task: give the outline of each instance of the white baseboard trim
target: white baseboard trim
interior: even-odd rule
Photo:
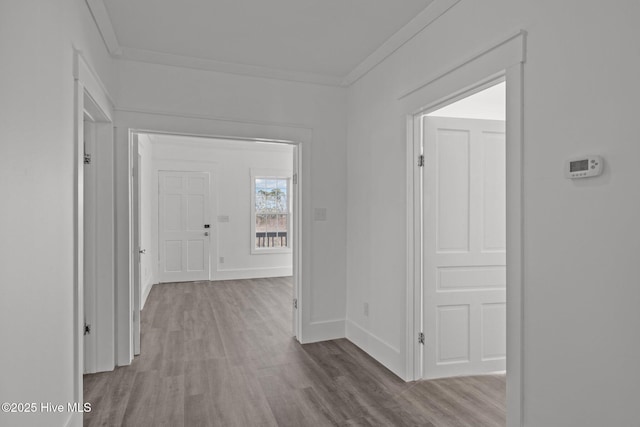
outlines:
[[[141,309],[143,309],[147,299],[154,284],[155,283],[148,283],[144,288],[143,286],[142,300]]]
[[[256,268],[230,269],[216,270],[214,281],[223,280],[230,280],[245,279],[260,278],[277,277],[292,276],[293,273],[291,265],[287,267],[278,267]]]
[[[311,322],[303,327],[303,334],[301,343],[304,344],[335,339],[345,338],[345,320],[342,319],[335,320]]]
[[[81,413],[74,413],[69,416],[69,417],[67,421],[64,425],[66,427],[82,427],[83,423],[83,414]]]
[[[352,321],[347,319],[345,327],[345,334],[347,339],[360,348],[395,374],[401,378],[405,378],[404,356],[400,350],[370,332],[363,327]]]

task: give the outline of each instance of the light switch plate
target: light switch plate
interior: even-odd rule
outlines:
[[[325,208],[315,208],[314,211],[314,220],[317,221],[326,221],[327,219],[327,209]]]

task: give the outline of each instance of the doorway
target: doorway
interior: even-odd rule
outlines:
[[[481,90],[436,110],[419,116],[421,157],[422,231],[422,273],[421,288],[422,300],[421,329],[424,335],[424,345],[421,361],[421,378],[428,379],[465,375],[477,375],[506,370],[506,238],[505,81]]]
[[[83,100],[83,132],[82,136],[83,166],[81,177],[83,181],[83,280],[84,284],[83,303],[83,358],[84,362],[83,373],[91,373],[111,370],[115,367],[114,312],[114,222],[112,210],[114,194],[113,183],[113,128],[110,119],[86,91]]]
[[[424,298],[422,285],[424,272],[423,253],[423,209],[424,195],[421,189],[422,130],[421,125],[423,116],[504,81],[506,85],[505,161],[506,183],[506,376],[507,402],[507,426],[523,425],[523,385],[524,299],[524,198],[523,161],[524,125],[524,73],[526,32],[518,31],[455,64],[440,73],[434,75],[418,86],[408,90],[399,97],[406,115],[407,147],[407,200],[408,206],[407,229],[407,292],[406,319],[407,365],[406,380],[422,380],[425,345],[431,341],[424,332]]]
[[[300,283],[300,188],[299,184],[301,147],[295,142],[178,134],[146,131],[131,131],[131,159],[135,170],[131,182],[133,251],[134,353],[139,354],[139,325],[140,313],[153,284],[189,281],[210,281],[289,276],[293,277],[293,335],[298,338],[300,313],[297,304]],[[259,202],[267,207],[268,213],[256,211]]]

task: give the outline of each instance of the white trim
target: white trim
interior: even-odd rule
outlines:
[[[168,111],[118,106],[114,108],[115,112],[134,113],[146,115],[163,116],[184,119],[192,119],[222,122],[227,122],[236,124],[262,126],[277,128],[286,127],[284,128],[301,129],[312,131],[311,127],[296,124],[280,122],[272,122],[253,120],[249,120],[218,116],[213,116],[197,114],[189,114],[172,111]],[[205,133],[179,132],[164,130],[159,131],[150,129],[137,129],[137,132],[150,134],[169,135],[235,140],[247,140],[247,137],[241,136],[232,136],[224,134],[216,135],[209,135]],[[270,138],[250,137],[251,141],[295,144],[291,138]]]
[[[341,82],[343,86],[349,86],[361,78],[395,52],[459,2],[461,0],[435,0],[404,26],[389,38],[371,54],[351,71]]]
[[[81,81],[86,90],[94,100],[97,105],[101,108],[109,121],[113,121],[113,116],[112,112],[115,108],[115,103],[113,98],[110,94],[94,69],[90,66],[81,50],[74,49],[74,61],[73,76],[75,80]]]
[[[83,423],[83,414],[81,413],[72,413],[74,414],[70,414],[67,420],[64,424],[65,427],[82,427]]]
[[[297,201],[294,214],[305,225],[294,224],[294,297],[298,298],[298,307],[296,319],[298,318],[297,339],[303,342],[309,322],[310,299],[305,297],[311,294],[311,279],[309,273],[310,259],[311,221],[306,212],[311,212],[309,197],[304,195],[310,195],[311,153],[310,146],[313,139],[313,130],[304,126],[272,123],[259,123],[227,118],[219,120],[215,118],[204,116],[172,114],[164,112],[137,110],[133,111],[117,110],[115,162],[116,188],[116,221],[117,315],[117,327],[122,333],[118,336],[117,349],[118,366],[129,365],[133,357],[132,344],[130,333],[132,324],[130,306],[132,285],[131,278],[131,259],[132,249],[130,245],[131,219],[129,190],[131,185],[131,147],[130,132],[158,134],[184,135],[223,139],[240,139],[265,142],[276,142],[294,145],[297,153],[296,162],[298,177],[298,185],[295,189]],[[298,232],[298,227],[305,233]]]
[[[523,62],[506,69],[507,92],[506,101],[506,131],[507,141],[511,142],[506,154],[507,176],[507,213],[507,246],[514,249],[507,252],[507,365],[507,426],[524,426],[524,355],[524,344],[525,340],[524,317],[525,313],[524,304],[525,297],[524,254],[525,241],[524,228],[525,217],[524,212],[525,195],[524,176],[524,69]]]
[[[342,81],[342,77],[329,75],[280,69],[275,68],[220,61],[209,59],[178,55],[143,49],[128,47],[123,47],[120,59],[155,64],[207,71],[272,79],[296,82],[309,83],[330,86],[340,86]]]
[[[421,297],[421,272],[422,256],[416,236],[421,236],[419,221],[422,202],[418,194],[421,170],[417,165],[417,156],[420,152],[419,130],[415,125],[415,120],[422,115],[482,89],[502,78],[507,81],[507,258],[507,427],[522,426],[524,421],[524,378],[524,273],[524,227],[523,146],[524,142],[523,123],[523,72],[525,57],[525,32],[520,31],[499,43],[464,61],[400,96],[407,116],[407,240],[408,259],[407,267],[407,345],[406,349],[407,365],[407,379],[419,379],[421,374],[417,368],[421,351],[417,342],[416,328],[421,327],[420,307],[416,300]]]
[[[107,49],[112,56],[116,57],[122,54],[122,50],[120,46],[107,10],[102,0],[86,0],[86,3],[93,17],[97,27],[101,35]]]
[[[74,265],[73,308],[74,312],[73,333],[73,376],[74,391],[73,396],[75,402],[83,403],[84,344],[84,182],[84,125],[85,95],[89,96],[103,117],[105,123],[111,123],[113,115],[111,99],[104,90],[104,86],[96,74],[88,64],[80,51],[75,49],[73,75],[75,80],[74,89],[74,176],[74,198],[73,202],[74,222]],[[72,416],[69,420],[77,424],[78,416]]]
[[[278,267],[249,268],[235,269],[217,269],[215,281],[224,280],[251,279],[256,278],[284,277],[293,276],[293,269],[289,266],[282,266]]]
[[[499,50],[498,54],[502,57],[500,61],[506,63],[504,68],[525,61],[526,32],[523,30],[519,30],[496,42],[490,44],[486,47],[477,51],[463,60],[436,73],[417,86],[401,94],[397,100],[401,100],[444,77],[469,64],[484,57],[493,51]]]
[[[186,68],[199,70],[280,80],[315,84],[338,87],[348,87],[362,77],[422,31],[459,2],[461,0],[435,0],[389,38],[345,76],[323,74],[228,62],[167,53],[144,49],[122,46],[118,42],[116,34],[103,0],[85,0],[109,53],[116,59]]]
[[[143,289],[143,292],[141,306],[141,310],[143,310],[147,299],[151,291],[151,290],[155,284],[154,283],[150,283],[147,287]]]
[[[337,319],[335,320],[321,321],[311,322],[307,324],[304,333],[304,339],[299,341],[303,344],[330,340],[344,338],[345,336],[345,319]]]
[[[375,354],[375,359],[381,363],[395,374],[404,379],[405,374],[400,349],[385,341],[381,338],[375,335],[362,326],[351,320],[347,319],[345,327],[345,334],[346,338],[367,353]]]

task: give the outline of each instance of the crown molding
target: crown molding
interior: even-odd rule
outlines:
[[[122,50],[117,39],[113,26],[105,6],[102,0],[86,0],[86,3],[93,17],[97,27],[109,52],[113,57],[117,57],[122,54]]]
[[[195,57],[176,55],[149,50],[126,47],[122,47],[122,52],[120,59],[157,64],[217,72],[298,82],[311,83],[332,86],[341,86],[342,77],[328,75],[278,69],[266,67],[219,61]]]
[[[461,0],[435,0],[404,26],[389,38],[377,49],[349,73],[341,82],[343,86],[349,86],[365,75],[401,47],[436,20]]]
[[[103,0],[85,0],[109,53],[113,58],[156,64],[240,75],[332,86],[348,87],[361,78],[437,19],[461,0],[434,0],[421,12],[388,39],[377,49],[345,76],[337,76],[279,69],[274,68],[219,61],[208,59],[170,54],[156,51],[120,46],[114,29]]]

